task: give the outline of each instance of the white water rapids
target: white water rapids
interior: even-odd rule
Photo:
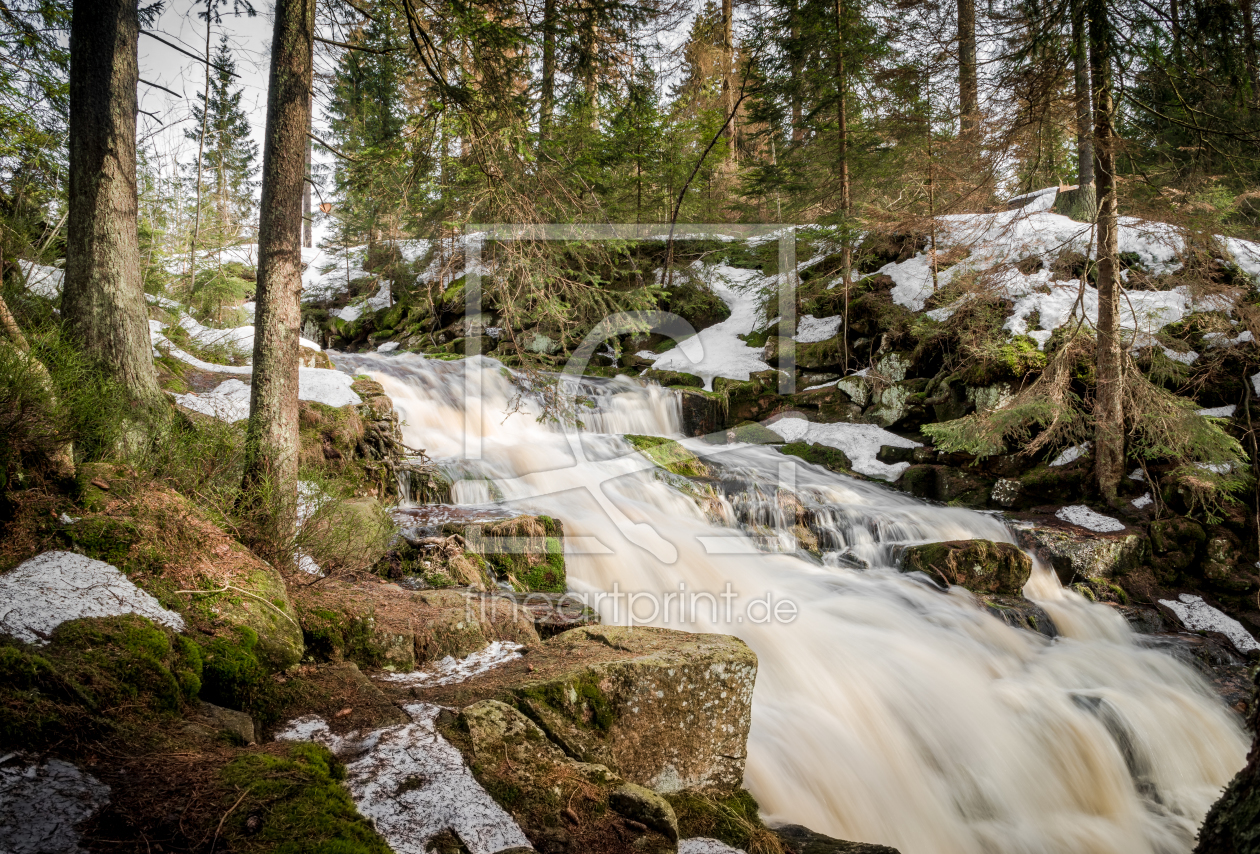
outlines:
[[[1202,816],[1244,761],[1248,736],[1200,675],[1168,655],[1141,647],[1119,614],[1062,589],[1052,572],[1038,565],[1024,592],[1050,613],[1061,635],[1055,639],[1005,625],[958,587],[948,593],[895,569],[893,548],[906,543],[974,538],[1014,542],[1006,524],[994,515],[930,505],[877,485],[846,478],[757,446],[684,443],[719,466],[724,478],[745,484],[740,495],[712,497],[707,515],[694,499],[659,475],[618,433],[680,434],[679,402],[670,392],[625,380],[594,382],[581,438],[535,420],[530,403],[507,415],[518,389],[496,361],[443,362],[405,354],[336,356],[339,367],[380,380],[404,419],[404,438],[468,481],[455,485],[455,499],[472,504],[493,495],[515,509],[552,515],[564,522],[570,589],[581,592],[697,593],[735,593],[715,616],[706,599],[681,618],[677,602],[650,622],[675,628],[732,633],[744,639],[760,658],[745,783],[771,822],[795,822],[838,838],[891,844],[906,854],[1164,854],[1190,851]],[[791,526],[774,495],[786,482],[822,527],[826,561],[759,550],[749,532],[784,538]],[[762,620],[766,598],[795,605],[796,619]],[[606,621],[626,622],[625,599],[598,605]],[[639,618],[651,617],[652,603],[645,596],[635,604]]]

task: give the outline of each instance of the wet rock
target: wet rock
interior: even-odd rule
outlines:
[[[535,592],[525,593],[498,590],[494,592],[495,596],[510,599],[530,614],[540,637],[545,639],[573,628],[598,625],[601,621],[600,615],[577,597],[568,593],[560,594]]]
[[[825,467],[834,472],[852,474],[852,462],[842,450],[814,443],[795,442],[782,445],[777,449],[783,454],[797,457],[807,462]]]
[[[660,437],[628,434],[624,437],[632,446],[655,465],[672,473],[686,477],[705,477],[709,475],[708,467],[694,454],[676,441]]]
[[[1100,578],[1109,579],[1124,575],[1142,564],[1149,550],[1149,543],[1144,536],[1130,532],[1099,533],[1068,525],[1055,525],[1048,524],[1016,529],[1020,544],[1034,552],[1053,567],[1061,582],[1067,587],[1078,581]]]
[[[1159,580],[1166,584],[1175,583],[1179,576],[1187,574],[1200,558],[1207,542],[1207,533],[1197,521],[1181,516],[1173,516],[1153,521],[1150,525],[1151,563]]]
[[[1000,593],[1018,595],[1031,574],[1032,560],[1014,545],[976,539],[927,544],[908,547],[902,555],[902,572],[920,571],[951,584],[959,585],[979,593]]]
[[[94,814],[109,801],[110,788],[72,764],[58,759],[39,761],[10,757],[0,767],[0,850],[8,854],[83,854],[76,826]]]
[[[679,835],[678,820],[671,805],[659,794],[647,788],[631,783],[625,783],[609,795],[609,806],[618,813],[657,831],[676,843]]]
[[[694,389],[678,389],[682,410],[683,434],[690,437],[707,436],[721,433],[727,422],[727,409],[725,396]]]
[[[783,444],[783,438],[768,428],[756,422],[743,422],[726,431],[726,439],[729,444],[735,442],[757,444]]]
[[[742,784],[757,658],[742,641],[725,635],[688,633],[656,628],[579,627],[529,649],[528,654],[458,684],[411,689],[416,697],[445,706],[465,707],[486,699],[497,699],[515,707],[532,719],[569,756],[583,762],[604,765],[626,780],[664,793],[694,787],[730,791]]]
[[[663,386],[693,388],[700,389],[704,387],[704,379],[688,373],[664,370],[649,369],[640,375],[642,379],[655,381]]]
[[[1032,630],[1051,638],[1057,637],[1059,633],[1050,616],[1043,608],[1021,596],[1014,595],[985,594],[977,597],[986,610],[1012,627]]]
[[[876,457],[878,461],[886,464],[907,463],[913,462],[915,448],[909,448],[898,446],[885,445],[880,448]]]
[[[792,854],[898,854],[897,849],[877,844],[848,842],[835,839],[813,831],[798,825],[784,825],[774,830],[783,843],[785,852]]]

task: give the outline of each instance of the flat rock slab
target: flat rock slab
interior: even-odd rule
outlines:
[[[569,755],[584,762],[605,765],[629,781],[664,793],[689,788],[736,789],[742,784],[757,662],[755,654],[738,638],[715,634],[696,634],[659,628],[602,626],[573,629],[539,645],[528,647],[523,656],[459,683],[411,687],[410,695],[433,704],[462,708],[493,698],[517,707],[537,723]]]
[[[181,616],[162,607],[156,598],[139,588],[114,566],[70,552],[56,551],[44,553],[28,560],[0,578],[0,631],[27,643],[46,644],[54,629],[63,622],[86,617],[103,617],[134,613],[177,631],[182,631],[186,626]]]
[[[76,825],[92,816],[109,801],[109,787],[69,763],[54,758],[45,762],[31,762],[20,759],[0,768],[0,850],[8,854],[81,854]]]

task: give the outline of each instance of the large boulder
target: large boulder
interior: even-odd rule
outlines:
[[[908,547],[903,554],[901,567],[902,571],[922,571],[949,584],[962,586],[979,593],[1019,594],[1030,576],[1032,564],[1031,558],[1014,545],[975,539],[926,544]]]
[[[1208,813],[1200,830],[1194,854],[1257,854],[1260,850],[1260,735],[1253,742],[1246,765],[1234,778]],[[1260,702],[1252,701],[1249,728],[1254,733],[1260,725]]]
[[[1109,532],[1096,532],[1070,525],[1039,524],[1035,526],[1018,530],[1018,536],[1022,545],[1035,553],[1052,566],[1063,585],[1067,586],[1080,581],[1099,578],[1108,579],[1125,575],[1143,563],[1149,550],[1147,538],[1131,531]]]
[[[665,793],[694,788],[729,792],[740,788],[743,776],[753,688],[757,666],[755,654],[740,640],[726,635],[689,633],[657,628],[604,627],[576,628],[529,649],[526,655],[486,673],[452,685],[411,688],[408,696],[447,707],[464,708],[488,699],[498,700],[523,712],[567,755],[582,762],[605,766],[627,781]]]

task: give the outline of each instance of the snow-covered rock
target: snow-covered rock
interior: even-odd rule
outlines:
[[[346,763],[346,784],[361,814],[368,818],[396,854],[423,854],[431,837],[450,828],[473,854],[490,854],[514,847],[532,847],[516,822],[477,782],[457,749],[444,739],[433,724],[441,708],[427,704],[415,704],[404,707],[413,723],[391,726],[361,734],[355,732],[343,737],[332,733],[326,722],[314,715],[294,720],[275,738],[280,741],[315,741],[328,747]]]
[[[134,613],[181,632],[185,625],[181,616],[162,607],[156,598],[139,588],[114,566],[72,552],[50,551],[27,560],[10,572],[0,576],[0,631],[27,643],[46,644],[54,629],[63,622],[85,617],[103,617]]]
[[[800,343],[814,343],[828,340],[836,335],[843,320],[843,316],[816,318],[808,314],[799,318],[795,340]]]
[[[1260,649],[1260,643],[1237,621],[1205,602],[1201,597],[1185,593],[1181,593],[1178,601],[1161,599],[1159,602],[1173,612],[1187,628],[1193,631],[1212,631],[1221,633],[1229,637],[1237,649],[1244,654],[1254,649]]]
[[[805,442],[824,445],[842,450],[848,457],[853,466],[853,470],[871,477],[894,481],[909,467],[909,463],[885,464],[876,458],[880,448],[885,445],[910,448],[919,447],[920,443],[897,435],[876,425],[845,423],[824,424],[812,423],[801,417],[785,417],[766,426],[788,442]]]
[[[1089,530],[1101,533],[1120,531],[1125,530],[1125,525],[1115,518],[1102,515],[1083,505],[1071,505],[1060,508],[1055,514],[1058,519]]]

